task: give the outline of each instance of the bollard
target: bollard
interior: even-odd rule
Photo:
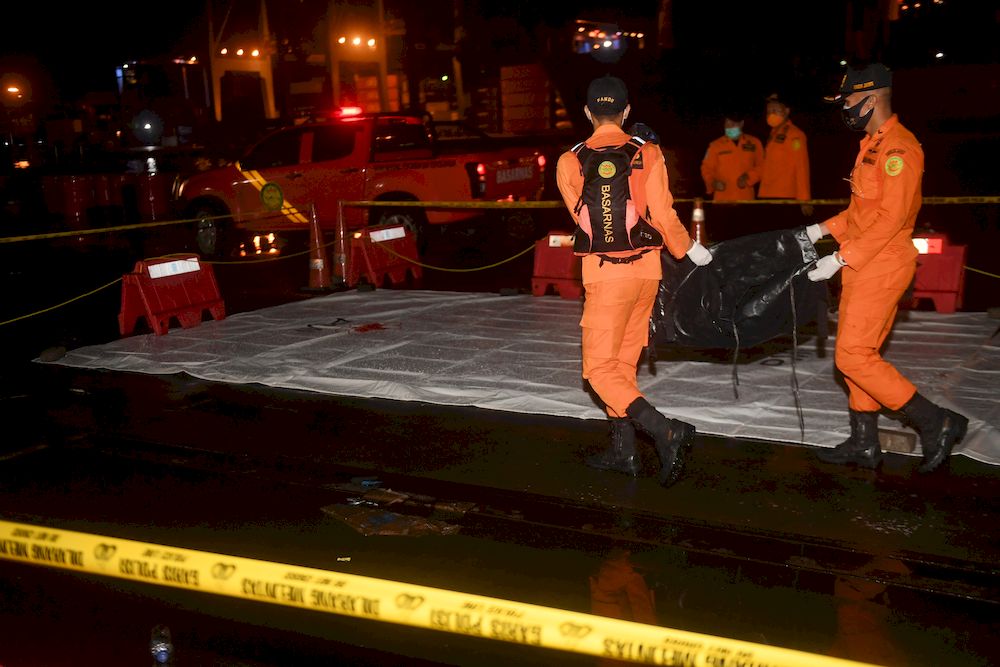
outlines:
[[[323,235],[319,225],[315,205],[311,205],[310,232],[310,255],[309,284],[304,291],[329,291],[332,287],[330,272]]]
[[[692,216],[692,220],[689,231],[691,238],[702,245],[708,245],[708,239],[706,231],[704,210],[703,207],[703,199],[699,197],[694,199],[694,206]]]
[[[339,200],[335,234],[334,253],[335,257],[334,266],[334,273],[338,286],[346,286],[348,279],[346,229],[343,200]]]

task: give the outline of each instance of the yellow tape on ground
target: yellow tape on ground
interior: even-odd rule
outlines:
[[[864,664],[809,653],[512,601],[374,578],[21,523],[0,521],[0,559],[51,567],[348,616],[521,644],[657,665],[775,667],[832,667]]]

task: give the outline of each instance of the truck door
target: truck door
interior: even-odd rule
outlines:
[[[364,200],[365,180],[366,148],[363,144],[363,124],[358,122],[344,122],[334,124],[312,126],[304,138],[308,163],[298,184],[300,196],[304,202],[315,204],[320,225],[325,228],[334,228],[340,200]],[[348,228],[361,226],[365,210],[355,207],[349,207],[344,210]]]
[[[237,190],[238,204],[244,220],[251,229],[263,229],[286,226],[290,222],[297,224],[308,225],[309,202],[303,199],[300,182],[304,176],[302,166],[304,156],[306,131],[304,127],[296,127],[270,135],[257,144],[237,165],[244,180]]]

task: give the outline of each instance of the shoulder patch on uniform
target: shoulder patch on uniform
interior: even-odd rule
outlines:
[[[896,176],[900,174],[904,167],[904,162],[902,157],[898,155],[894,155],[886,160],[884,167],[886,174],[890,176]]]
[[[792,140],[792,148],[795,152],[796,151],[801,149],[801,141],[797,138]]]

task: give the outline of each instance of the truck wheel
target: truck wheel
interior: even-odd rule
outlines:
[[[226,254],[229,231],[231,227],[231,218],[227,217],[229,212],[222,205],[206,203],[195,207],[189,217],[196,220],[194,232],[196,251],[203,257],[209,259],[217,259],[224,258]]]
[[[401,225],[405,227],[408,233],[413,235],[419,258],[426,254],[429,238],[429,226],[424,214],[417,209],[406,208],[402,209],[392,209],[386,208],[378,220],[378,225]]]

